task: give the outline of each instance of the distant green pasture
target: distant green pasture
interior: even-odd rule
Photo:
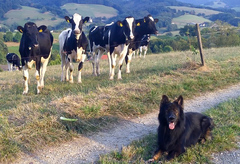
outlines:
[[[13,25],[11,24],[16,23],[23,26],[24,24],[30,20],[34,22],[39,26],[43,24],[48,25],[46,26],[50,25],[53,26],[58,24],[63,21],[64,21],[64,19],[57,17],[51,13],[50,12],[40,13],[40,10],[35,8],[24,6],[22,6],[22,9],[15,10],[11,10],[4,15],[5,19],[7,19],[3,22],[8,25]],[[51,20],[52,18],[56,18],[56,20]]]
[[[88,4],[82,4],[68,3],[60,7],[63,9],[65,9],[71,14],[78,13],[84,16],[97,17],[104,17],[109,18],[117,15],[118,13],[119,12],[115,9],[111,7],[103,6],[105,5]]]
[[[202,17],[197,16],[188,14],[185,14],[185,15],[175,18],[173,18],[172,22],[177,25],[178,25],[179,29],[180,28],[184,26],[188,23],[195,23],[193,24],[207,22],[211,22],[211,21]]]
[[[204,13],[206,15],[211,15],[221,13],[218,11],[207,9],[205,9],[201,8],[203,9],[190,7],[182,6],[167,6],[170,7],[172,9],[174,9],[184,11],[193,11],[194,10],[196,14],[196,15],[200,13]]]
[[[235,7],[233,8],[232,9],[238,12],[240,12],[240,7]]]

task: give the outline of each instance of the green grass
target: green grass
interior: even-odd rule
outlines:
[[[177,17],[178,18],[173,18],[172,22],[178,26],[178,28],[180,28],[184,26],[189,23],[195,23],[193,24],[207,22],[211,22],[211,21],[202,17],[194,15],[186,14],[185,15]]]
[[[83,134],[90,132],[96,132],[106,128],[114,122],[123,119],[140,116],[149,113],[158,109],[158,105],[162,94],[165,94],[172,98],[179,96],[180,93],[187,99],[197,96],[204,92],[216,90],[240,82],[240,54],[239,56],[240,47],[230,47],[232,48],[207,49],[203,51],[206,61],[207,67],[199,67],[199,56],[193,57],[192,52],[188,51],[184,52],[175,52],[164,54],[155,54],[147,55],[145,59],[136,58],[131,62],[131,74],[125,74],[125,63],[122,69],[122,80],[108,80],[108,64],[107,60],[101,60],[101,75],[97,77],[92,76],[92,67],[90,62],[85,62],[82,72],[82,84],[76,84],[77,66],[75,62],[74,79],[74,84],[60,81],[61,73],[61,65],[48,66],[45,78],[45,86],[41,94],[37,95],[36,90],[35,69],[30,70],[30,76],[29,93],[26,95],[22,95],[23,89],[23,83],[22,72],[0,72],[0,161],[8,161],[13,160],[22,152],[29,151],[33,151],[47,145],[52,145],[64,141],[68,141],[77,136]],[[75,118],[79,121],[67,123],[59,119],[61,116],[69,118]]]
[[[68,3],[60,7],[63,9],[66,9],[70,14],[79,13],[80,15],[93,17],[104,17],[109,18],[117,15],[118,13],[119,12],[115,9],[111,7],[103,6],[105,5],[89,4],[80,4],[72,3]]]
[[[240,117],[239,113],[240,111],[240,97],[238,99],[223,103],[219,105],[215,108],[208,110],[205,114],[211,117],[214,121],[215,127],[213,131],[213,140],[205,142],[204,144],[198,144],[187,149],[185,153],[177,158],[176,158],[171,161],[166,161],[163,155],[160,159],[162,163],[211,163],[211,154],[214,153],[221,152],[227,150],[231,150],[238,147],[236,142],[239,142],[240,132],[240,125],[239,121]],[[100,158],[99,163],[109,163],[107,164],[116,163],[136,163],[143,164],[149,159],[153,156],[153,154],[157,147],[156,145],[157,141],[157,134],[150,134],[142,139],[137,141],[132,142],[129,146],[123,148],[121,152],[116,152],[116,151],[106,155],[102,155]]]
[[[49,25],[54,26],[64,21],[64,19],[56,16],[49,12],[44,13],[40,13],[40,10],[32,7],[22,6],[22,9],[16,10],[11,10],[7,12],[4,16],[7,19],[1,22],[3,22],[8,25],[13,25],[11,24],[16,23],[19,25],[24,26],[25,23],[31,20],[31,21],[35,22],[38,26],[43,25],[43,24],[48,26]],[[56,18],[56,20],[51,20],[52,18]]]
[[[240,7],[235,7],[233,8],[232,9],[238,12],[240,12]]]
[[[20,56],[19,50],[19,46],[11,46],[9,47],[8,48],[8,52],[13,53],[15,53],[19,55]]]
[[[215,14],[219,14],[221,12],[214,10],[206,9],[202,8],[198,8],[183,6],[167,6],[170,7],[172,9],[176,9],[178,12],[178,10],[183,11],[190,11],[188,12],[193,11],[195,11],[196,16],[197,14],[201,14],[203,13],[207,16]]]

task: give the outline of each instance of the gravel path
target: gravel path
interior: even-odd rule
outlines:
[[[72,141],[64,143],[58,146],[52,147],[48,147],[37,151],[33,154],[23,154],[19,160],[13,163],[26,164],[31,164],[29,163],[38,164],[70,164],[92,163],[97,160],[100,154],[104,154],[114,150],[120,150],[122,146],[125,146],[129,144],[133,141],[157,130],[158,124],[157,118],[158,112],[157,111],[143,117],[125,121],[121,122],[121,124],[116,126],[112,129],[108,131],[98,133],[94,135],[86,137],[81,137],[77,138]],[[193,99],[185,101],[185,111],[192,111],[203,112],[208,109],[214,107],[220,103],[240,96],[240,84],[238,84],[225,89],[214,92],[207,93]],[[223,164],[227,163],[238,164],[240,163],[240,143],[239,145],[239,149],[237,150],[213,155],[214,159],[213,162],[219,164]]]

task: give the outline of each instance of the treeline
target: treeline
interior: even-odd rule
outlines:
[[[186,26],[183,28],[179,30],[181,31],[180,35],[174,37],[170,36],[163,36],[157,39],[151,40],[149,46],[149,52],[156,53],[175,51],[182,51],[191,50],[192,48],[197,49],[198,49],[198,42],[197,40],[195,26]],[[212,28],[206,28],[201,31],[202,40],[203,48],[224,47],[240,46],[240,34],[237,28],[232,28],[231,26],[227,25],[219,25],[218,27]]]
[[[0,62],[1,64],[6,62],[6,54],[8,53],[8,49],[6,45],[4,43],[3,36],[0,32]]]

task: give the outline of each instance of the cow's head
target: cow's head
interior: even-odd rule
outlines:
[[[46,30],[48,28],[44,25],[43,25],[39,27],[36,27],[38,26],[34,23],[33,22],[29,22],[25,23],[24,27],[20,26],[17,27],[18,31],[23,34],[23,35],[25,38],[25,43],[23,44],[28,44],[24,46],[28,46],[29,51],[30,50],[34,48],[38,48],[39,46],[38,40],[38,36],[39,32],[42,32]]]
[[[134,39],[134,37],[133,32],[134,34],[135,25],[134,18],[132,17],[126,17],[122,22],[120,21],[117,22],[119,26],[123,27],[124,34],[125,34],[129,41],[130,40]]]
[[[65,19],[67,22],[72,24],[72,30],[75,34],[77,41],[82,33],[82,28],[83,24],[88,22],[92,22],[92,19],[90,17],[86,17],[83,19],[82,20],[82,16],[76,13],[72,16],[72,18],[67,17],[69,16],[65,16]]]
[[[155,19],[150,15],[147,16],[143,18],[145,19],[142,19],[136,20],[136,27],[137,25],[136,31],[143,32],[145,33],[143,34],[158,34],[158,32],[155,24],[158,22],[158,19]]]

